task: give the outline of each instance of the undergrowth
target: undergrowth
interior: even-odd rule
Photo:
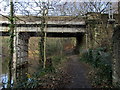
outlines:
[[[40,67],[36,70],[38,71],[36,72],[32,75],[28,74],[27,72],[26,76],[27,74],[27,78],[26,81],[22,82],[23,83],[19,82],[17,83],[15,87],[18,88],[54,88],[60,85],[56,85],[60,82],[62,82],[62,77],[63,79],[62,73],[59,71],[58,73],[56,66],[61,62],[62,58],[61,57],[63,56],[55,56],[51,58],[52,60],[52,66],[49,66],[45,68]]]
[[[112,87],[112,69],[111,56],[109,52],[107,52],[105,46],[104,48],[102,47],[94,49],[90,49],[85,53],[81,56],[80,60],[81,60],[91,65],[94,69],[94,70],[89,73],[89,77],[91,80],[92,86],[95,87],[105,88],[110,87],[108,88]]]

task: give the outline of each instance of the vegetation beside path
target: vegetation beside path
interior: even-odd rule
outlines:
[[[92,80],[90,80],[92,84],[92,87],[97,88],[113,88],[112,83],[112,68],[111,57],[112,59],[111,55],[107,50],[107,48],[99,47],[100,48],[93,49],[89,49],[88,51],[81,55],[80,60],[85,62],[92,66],[93,69],[90,71],[88,77]]]

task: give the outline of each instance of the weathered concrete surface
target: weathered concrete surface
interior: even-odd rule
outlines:
[[[74,33],[85,32],[85,26],[81,25],[82,26],[78,25],[74,26],[76,25],[60,25],[62,26],[58,25],[60,26],[57,25],[56,26],[48,27],[43,31],[50,33],[49,32],[53,33],[56,32],[61,33],[59,32],[66,33],[68,32],[69,33]],[[20,26],[22,27],[16,27],[16,32],[41,32],[40,27],[39,26],[35,27],[36,26],[32,27],[33,24],[32,24],[30,25],[28,26],[30,27],[25,26],[27,27]],[[7,32],[8,32],[9,28],[10,27],[5,27],[1,26],[0,28],[0,32],[4,32],[2,33]],[[65,28],[65,26],[66,26],[66,27]]]
[[[47,28],[43,31],[48,32],[85,32],[84,30],[85,26],[85,22],[84,17],[79,17],[62,16],[58,17],[44,17],[46,18]],[[41,17],[32,16],[28,17],[24,16],[18,16],[19,19],[16,19],[15,25],[16,29],[16,32],[40,32]],[[7,32],[9,29],[9,21],[4,17],[0,17],[0,31],[3,32]]]
[[[45,17],[45,18],[48,24],[85,24],[85,20],[84,22],[85,17],[79,16],[49,16]],[[35,23],[36,24],[40,24],[41,22],[41,17],[37,16],[16,16],[16,23],[19,24],[31,24]],[[4,17],[1,16],[0,18],[0,22],[5,23],[9,23],[8,19]]]

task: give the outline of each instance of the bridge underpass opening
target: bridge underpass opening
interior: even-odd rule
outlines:
[[[60,59],[58,60],[64,59],[65,56],[70,54],[74,54],[74,50],[77,50],[75,49],[76,47],[76,37],[47,37],[46,42],[46,58],[52,58],[54,60],[54,59]],[[29,70],[30,73],[33,73],[33,71],[36,71],[37,67],[38,69],[39,63],[39,47],[38,42],[39,44],[40,37],[32,37],[29,39],[29,43],[28,56],[28,61],[30,65]],[[49,64],[50,62],[48,61],[47,63]],[[53,64],[55,64],[57,63],[54,63],[54,61],[53,62]],[[78,42],[77,43],[78,45]],[[78,49],[78,46],[77,47]],[[59,61],[58,62],[59,64]]]
[[[79,46],[81,46],[80,44],[82,40],[81,40],[83,37],[83,35],[80,36],[76,38],[77,37],[47,37],[46,44],[46,56],[49,57],[55,54],[58,54],[59,55],[63,53],[63,52],[68,50],[68,51],[72,49],[79,51]],[[19,47],[18,51],[16,51],[17,53],[20,52],[21,52],[21,53],[24,57],[21,58],[26,58],[25,60],[27,60],[28,57],[28,61],[31,63],[30,59],[31,60],[35,60],[35,61],[38,60],[39,56],[39,49],[38,45],[40,37],[30,37],[29,36],[28,34],[27,38],[28,37],[30,38],[22,40],[25,42],[22,43],[21,41],[20,45],[16,46]],[[7,36],[3,36],[5,37],[1,37],[3,41],[1,42],[3,42],[2,47],[3,45],[2,51],[3,51],[2,55],[3,53],[3,59],[7,61],[8,61],[9,57],[9,54],[7,54],[9,51],[9,37]],[[23,50],[26,53],[22,53]],[[24,49],[20,51],[19,49]],[[21,61],[23,59],[19,60]],[[28,55],[26,54],[29,53]],[[26,38],[26,34],[25,36]],[[23,35],[22,37],[24,37]],[[32,62],[34,63],[34,61]],[[3,71],[5,71],[4,69]],[[30,45],[27,45],[28,44]],[[19,58],[19,55],[18,56]]]

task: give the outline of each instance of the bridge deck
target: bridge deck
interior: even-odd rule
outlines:
[[[44,30],[47,34],[49,36],[60,36],[59,34],[61,34],[61,36],[67,36],[65,35],[70,36],[74,36],[81,33],[85,33],[86,24],[85,23],[85,19],[84,21],[82,17],[78,18],[74,17],[48,17],[48,21],[47,23],[48,23],[46,28]],[[25,17],[21,17],[19,18],[23,20],[17,20],[16,24],[15,25],[15,32],[24,33],[28,33],[32,36],[37,36],[37,33],[40,32],[41,32],[40,25],[41,21],[40,23],[41,19],[40,21],[41,18],[35,17],[31,16],[33,17],[28,17],[30,18],[23,16]],[[0,19],[0,35],[4,36],[8,36],[9,26],[10,25],[8,21],[6,20],[8,19],[4,19],[4,21],[1,17]]]

